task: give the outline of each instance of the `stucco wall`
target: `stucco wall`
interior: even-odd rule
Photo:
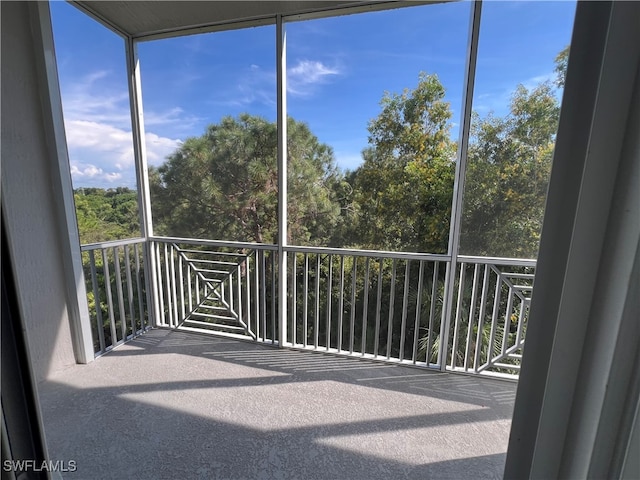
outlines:
[[[1,57],[2,67],[1,90],[1,186],[2,206],[14,265],[23,318],[25,324],[35,376],[37,380],[42,380],[50,373],[75,363],[69,324],[63,261],[61,257],[62,235],[68,235],[57,224],[55,187],[53,172],[56,164],[49,154],[46,141],[45,128],[40,97],[28,5],[23,2],[1,2]]]

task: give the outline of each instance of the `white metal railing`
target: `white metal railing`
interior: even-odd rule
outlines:
[[[129,239],[116,241],[90,244],[81,247],[90,314],[94,351],[95,356],[100,355],[120,344],[142,333],[149,327],[146,290],[147,278],[145,274],[146,265],[144,251],[145,239]]]
[[[472,373],[481,373],[514,378],[518,375],[524,346],[536,262],[531,260],[461,256],[456,267],[456,291],[450,293],[454,295],[455,307],[451,324],[447,352],[447,369]]]
[[[431,349],[437,341],[442,323],[442,299],[446,266],[451,257],[443,255],[303,247],[285,247],[288,254],[289,296],[287,346],[410,364],[437,367],[440,363],[440,352]]]
[[[154,290],[158,304],[158,325],[186,330],[214,332],[230,336],[248,338],[260,342],[278,343],[277,308],[277,247],[272,245],[237,242],[207,241],[180,238],[154,237],[151,242],[155,260],[155,281]]]
[[[152,236],[148,243],[149,251],[142,254],[143,238],[82,246],[92,309],[94,344],[98,354],[149,328],[148,311],[155,312],[155,325],[194,331],[214,333],[300,349],[312,350],[461,372],[517,378],[524,344],[535,269],[535,260],[460,256],[454,267],[454,289],[447,291],[447,270],[452,268],[452,258],[446,255],[315,247],[287,246],[282,249],[287,255],[286,270],[287,277],[285,338],[280,338],[277,279],[279,274],[278,249],[276,245]],[[445,307],[448,294],[453,306],[451,318],[446,318]],[[155,309],[147,309],[147,289]]]

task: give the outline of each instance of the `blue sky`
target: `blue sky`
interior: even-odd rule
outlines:
[[[457,139],[469,25],[470,2],[458,2],[287,23],[287,99],[289,115],[308,124],[317,138],[333,147],[337,164],[344,169],[355,169],[361,161],[360,151],[367,146],[367,123],[379,113],[379,103],[385,91],[396,92],[415,87],[420,71],[437,74],[445,87],[452,111],[451,132]],[[247,112],[276,121],[275,25],[236,31],[228,31],[139,43],[146,138],[149,164],[158,165],[188,137],[201,135],[209,124],[218,122],[222,117]],[[64,2],[51,2],[51,7],[68,145],[74,186],[135,187],[135,182],[123,39]],[[483,9],[473,109],[482,114],[505,115],[511,95],[518,83],[530,88],[553,77],[554,57],[570,40],[576,2],[523,2],[485,1]]]

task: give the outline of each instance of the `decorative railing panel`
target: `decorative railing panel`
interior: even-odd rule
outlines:
[[[479,257],[460,257],[456,270],[456,286],[454,294],[454,308],[449,335],[447,362],[447,369],[472,373],[482,373],[510,377],[518,376],[524,345],[535,270],[535,260],[506,259]]]
[[[154,255],[156,270],[154,286],[158,303],[158,321],[161,326],[201,332],[212,332],[266,342],[275,343],[278,337],[276,276],[277,264],[277,246],[232,242],[223,242],[160,238],[155,238],[151,244]]]

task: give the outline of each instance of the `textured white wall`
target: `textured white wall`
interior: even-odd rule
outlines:
[[[1,193],[8,237],[13,259],[23,318],[27,333],[34,372],[38,381],[55,371],[75,363],[69,324],[65,285],[64,267],[61,253],[62,235],[68,235],[56,222],[56,201],[60,196],[54,194],[53,169],[57,167],[55,160],[49,157],[40,95],[28,5],[22,2],[1,2],[1,58],[2,64],[1,101]]]

